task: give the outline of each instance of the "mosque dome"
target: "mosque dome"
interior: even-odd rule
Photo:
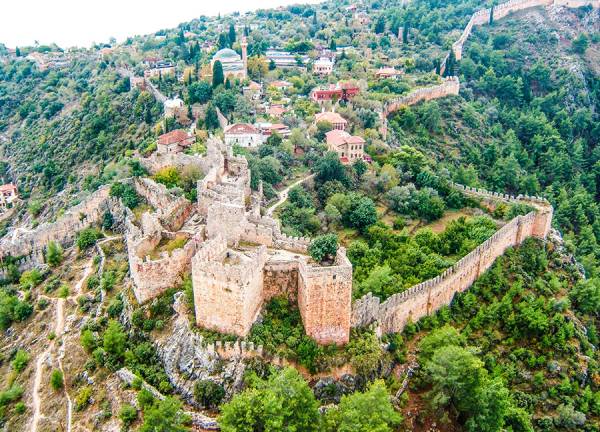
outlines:
[[[236,61],[241,59],[240,55],[235,51],[231,49],[227,48],[225,48],[220,50],[216,53],[215,54],[213,58],[214,61],[218,60],[227,62],[228,61]]]

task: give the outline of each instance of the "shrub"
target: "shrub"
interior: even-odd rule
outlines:
[[[120,198],[124,205],[132,209],[139,205],[140,199],[135,189],[132,185],[118,182],[111,185],[110,195],[114,197]],[[103,221],[108,224],[109,220],[107,219]],[[112,226],[112,222],[110,225]]]
[[[137,411],[135,407],[129,404],[124,404],[121,408],[119,413],[119,417],[123,423],[124,427],[127,428],[134,423],[137,418]]]
[[[222,386],[210,380],[198,380],[194,386],[194,398],[198,403],[207,408],[214,408],[219,405],[225,395],[225,391]]]
[[[23,350],[18,350],[15,355],[11,364],[12,368],[18,373],[22,372],[28,364],[30,357],[29,353]]]
[[[329,234],[321,236],[314,239],[309,246],[308,250],[312,258],[317,262],[321,262],[326,259],[334,259],[337,252],[338,246],[338,238],[336,234]]]
[[[64,383],[63,380],[63,375],[61,371],[57,369],[54,369],[51,374],[50,378],[50,382],[51,386],[54,391],[57,391],[63,388]]]
[[[46,261],[50,267],[54,267],[58,266],[63,260],[63,250],[61,246],[57,243],[53,241],[48,243],[46,254]]]
[[[87,228],[79,232],[77,239],[77,245],[79,250],[82,251],[88,249],[94,245],[98,239],[102,237],[102,233],[98,230],[94,228]]]
[[[78,393],[75,399],[74,407],[76,411],[82,411],[86,409],[91,402],[92,398],[93,388],[90,386],[86,386],[81,388]]]

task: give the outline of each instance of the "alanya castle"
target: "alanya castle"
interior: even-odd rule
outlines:
[[[250,190],[250,172],[245,158],[232,155],[232,148],[216,138],[209,138],[205,157],[192,156],[181,153],[154,154],[140,162],[152,173],[165,166],[196,167],[205,174],[197,184],[198,204],[171,194],[165,187],[148,178],[126,179],[154,210],[145,212],[138,221],[131,211],[109,195],[105,186],[52,223],[42,225],[31,231],[20,230],[0,242],[1,255],[23,256],[22,268],[42,263],[44,247],[52,240],[67,246],[72,243],[78,231],[99,221],[105,211],[109,210],[124,232],[134,293],[139,303],[145,303],[181,282],[191,269],[197,326],[243,337],[247,335],[265,303],[274,296],[284,296],[297,302],[306,332],[320,344],[343,344],[349,341],[350,327],[375,324],[379,333],[399,332],[408,320],[415,321],[449,303],[456,292],[465,290],[507,249],[532,236],[544,239],[550,230],[553,210],[549,203],[541,198],[503,195],[454,185],[464,193],[479,198],[492,209],[500,202],[529,204],[535,210],[510,221],[485,242],[439,276],[391,297],[384,302],[369,294],[352,303],[352,266],[341,246],[332,265],[321,265],[312,261],[307,254],[309,239],[289,237],[282,233],[278,220],[261,215],[262,192]],[[180,238],[182,246],[170,252],[157,253],[161,242]]]
[[[437,277],[418,284],[383,301],[369,293],[352,303],[352,267],[343,247],[339,248],[333,264],[324,265],[314,262],[307,253],[310,239],[288,237],[281,230],[279,220],[264,215],[262,189],[253,192],[250,187],[250,172],[246,158],[233,155],[232,143],[213,137],[208,138],[206,156],[191,156],[177,150],[171,151],[167,143],[151,156],[139,161],[152,174],[165,167],[194,167],[205,175],[197,184],[197,204],[169,192],[166,187],[148,178],[126,179],[154,210],[143,213],[139,219],[118,200],[110,196],[108,186],[101,187],[84,201],[68,210],[54,222],[42,224],[32,230],[18,228],[0,240],[0,257],[20,257],[20,270],[43,264],[44,250],[51,240],[68,247],[74,243],[78,231],[97,223],[108,210],[125,236],[134,295],[140,304],[148,302],[183,281],[184,275],[192,273],[196,326],[242,337],[247,335],[267,301],[277,296],[284,296],[297,303],[306,333],[320,344],[344,344],[348,342],[351,327],[374,326],[379,334],[401,331],[408,321],[414,322],[450,303],[455,293],[466,290],[506,249],[521,244],[527,237],[546,238],[551,228],[553,207],[540,197],[511,196],[455,185],[463,194],[479,199],[492,210],[500,203],[526,204],[533,209],[529,214],[516,217],[499,229],[495,234]],[[401,107],[424,101],[458,94],[461,86],[457,77],[446,77],[441,84],[419,89],[386,103],[379,114],[385,137],[387,116]],[[494,18],[499,19],[514,11],[540,6],[559,5],[574,7],[585,5],[600,7],[598,0],[513,0],[493,7]],[[241,57],[231,50],[220,50],[213,58],[223,63],[225,75],[245,77],[247,65],[246,40]],[[491,9],[484,9],[473,14],[461,37],[451,48],[457,60],[461,58],[462,48],[474,26],[489,22]],[[169,252],[157,252],[164,243],[175,239],[180,240],[181,246]],[[439,65],[443,74],[448,57]]]

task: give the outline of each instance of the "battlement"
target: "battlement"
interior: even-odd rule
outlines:
[[[453,186],[468,195],[480,198],[515,203],[524,202],[533,204],[535,210],[523,216],[517,216],[499,229],[489,238],[441,274],[431,279],[422,282],[400,293],[393,295],[384,302],[369,293],[353,303],[351,324],[355,327],[362,327],[376,322],[380,333],[400,332],[408,321],[415,322],[424,316],[432,314],[441,307],[450,303],[455,293],[463,291],[470,287],[480,275],[484,273],[507,248],[521,244],[528,237],[546,238],[550,228],[553,210],[551,205],[544,198],[536,197],[512,196],[454,184]]]

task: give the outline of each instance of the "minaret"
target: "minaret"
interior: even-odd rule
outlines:
[[[244,68],[244,77],[248,76],[247,75],[247,65],[248,67],[247,58],[247,48],[248,44],[247,41],[246,36],[243,36],[241,41],[242,57]]]

